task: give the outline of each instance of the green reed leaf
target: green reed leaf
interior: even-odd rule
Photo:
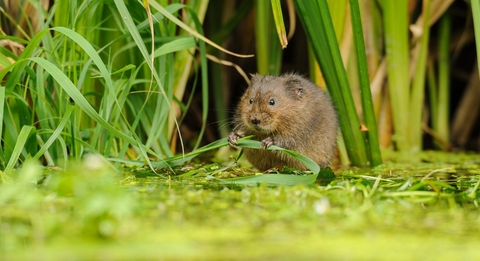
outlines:
[[[310,43],[323,74],[330,94],[338,112],[341,131],[345,141],[348,153],[354,166],[368,166],[368,161],[366,147],[363,135],[360,131],[360,123],[353,100],[347,77],[345,68],[341,57],[339,47],[327,4],[325,0],[313,1],[307,1],[295,0],[294,2],[300,19],[307,34]]]
[[[6,167],[4,172],[7,174],[11,172],[15,166],[19,159],[19,157],[26,144],[31,132],[35,129],[34,128],[33,126],[24,125],[21,130],[19,134],[14,148]]]

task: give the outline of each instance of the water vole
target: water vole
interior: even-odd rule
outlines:
[[[234,117],[234,129],[229,135],[228,139],[231,145],[235,145],[238,138],[254,134],[254,139],[262,142],[262,150],[244,148],[244,154],[253,166],[263,171],[275,167],[287,166],[305,170],[303,164],[279,151],[271,151],[264,149],[272,145],[295,151],[307,156],[323,167],[327,166],[333,158],[336,148],[336,138],[338,126],[337,115],[330,99],[321,89],[310,81],[296,74],[287,74],[280,76],[267,76],[253,75],[250,85],[241,99]]]

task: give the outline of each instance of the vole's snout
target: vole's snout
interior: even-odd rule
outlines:
[[[255,125],[256,125],[260,124],[260,120],[256,117],[255,116],[252,120],[251,118],[251,123]]]

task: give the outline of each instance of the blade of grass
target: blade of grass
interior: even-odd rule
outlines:
[[[428,54],[429,36],[430,32],[429,28],[430,12],[430,0],[424,0],[423,3],[423,12],[422,12],[424,21],[422,26],[423,32],[419,44],[418,57],[412,87],[410,113],[410,136],[412,144],[412,149],[419,152],[422,148],[422,138],[423,134],[422,127],[422,121],[424,101],[426,71]]]
[[[194,48],[195,48],[196,44],[195,39],[196,38],[187,36],[185,37],[178,37],[169,42],[164,44],[160,47],[156,49],[154,53],[154,57],[157,58],[160,56],[171,53],[187,49]]]
[[[443,141],[449,141],[449,120],[450,104],[449,100],[450,88],[450,67],[449,50],[451,26],[451,20],[449,12],[446,12],[440,20],[439,51],[438,78],[438,106],[437,125],[434,129]]]
[[[438,120],[437,114],[438,116],[438,91],[437,78],[435,74],[435,66],[433,61],[430,61],[428,65],[428,71],[427,69],[428,76],[428,80],[429,100],[430,104],[431,120],[431,124],[433,129],[436,130],[436,129],[438,125],[437,119]]]
[[[317,175],[308,175],[304,176],[284,174],[262,174],[260,175],[245,177],[225,179],[217,179],[220,183],[229,184],[234,184],[255,186],[259,184],[264,183],[269,185],[273,185],[292,186],[300,184],[314,184],[317,178]]]
[[[320,169],[320,167],[313,161],[309,158],[301,154],[294,151],[284,149],[274,145],[267,148],[269,149],[266,150],[278,150],[283,152],[291,156],[302,163],[304,165],[314,173],[319,173]],[[261,149],[261,142],[254,140],[239,140],[238,142],[238,146],[244,148]]]
[[[351,0],[350,2],[353,32],[356,57],[358,74],[360,85],[360,90],[362,105],[363,117],[367,129],[366,133],[367,141],[367,145],[371,166],[374,167],[382,163],[381,155],[380,151],[376,119],[373,107],[372,97],[371,93],[367,62],[366,58],[365,47],[363,36],[363,32],[359,6],[358,4],[358,0]]]
[[[252,55],[243,55],[234,53],[227,50],[216,44],[207,38],[197,32],[181,21],[170,13],[158,3],[152,0],[149,0],[149,3],[152,7],[178,26],[197,38],[222,51],[231,55],[236,56],[242,58],[249,58],[254,56]]]
[[[5,68],[0,74],[0,82],[3,82],[4,77],[9,73],[8,79],[6,81],[5,86],[8,90],[12,90],[20,80],[20,76],[25,72],[25,68],[27,64],[27,61],[23,59],[31,57],[36,48],[38,47],[42,38],[45,34],[49,32],[49,30],[42,30],[34,36],[23,51],[18,58],[16,62]]]
[[[69,106],[62,119],[54,132],[47,141],[33,157],[34,160],[38,160],[49,148],[58,137],[61,133],[65,127],[75,107],[73,106]]]
[[[327,4],[325,0],[315,1],[306,1],[296,0],[294,2],[301,21],[307,34],[308,38],[326,81],[329,92],[334,102],[338,112],[342,134],[346,143],[349,156],[354,166],[368,166],[368,159],[363,135],[360,131],[360,122],[354,105],[352,96],[346,74],[345,68],[343,64],[328,8]]]
[[[1,86],[0,87],[0,118],[1,116],[0,123],[0,136],[3,132],[3,127],[4,111],[6,98],[5,93],[5,87]],[[4,145],[4,143],[2,139],[0,137],[0,166],[1,164],[2,168],[5,166],[3,166],[6,161],[3,149]]]
[[[19,134],[14,148],[12,154],[9,159],[6,167],[4,171],[4,173],[8,175],[13,169],[18,161],[21,153],[24,148],[30,134],[33,129],[34,131],[34,127],[32,126],[24,125],[26,126],[23,126]]]
[[[409,126],[408,112],[410,107],[409,96],[410,79],[409,74],[409,55],[408,32],[408,0],[382,0],[383,21],[385,36],[385,43],[388,72],[388,85],[395,132],[395,142],[397,149],[404,151],[410,149],[411,146],[408,138]]]
[[[214,43],[220,44],[224,42],[228,37],[230,37],[233,31],[247,15],[251,10],[253,6],[254,2],[253,0],[244,0],[239,3],[239,6],[235,7],[235,11],[232,15],[233,17],[226,23],[216,30],[211,30],[213,34],[211,38]],[[217,8],[217,6],[209,6],[209,11],[214,10],[212,14],[213,17],[218,18],[218,13],[223,11],[221,10],[216,11],[212,8]],[[210,52],[210,47],[209,52]]]
[[[271,0],[271,4],[273,12],[273,16],[277,33],[281,47],[284,49],[287,47],[288,43],[287,35],[284,23],[280,0]]]
[[[197,51],[194,48],[181,51],[175,55],[174,63],[174,67],[179,68],[173,71],[173,82],[172,86],[173,92],[173,98],[181,101],[186,91],[188,82],[192,72],[192,68],[194,68],[194,53]],[[189,4],[184,6],[184,8],[188,13],[189,16],[183,15],[186,25],[191,29],[195,28],[198,35],[203,35],[198,28],[202,26],[197,26],[194,20],[203,21],[206,9],[209,1],[190,1]],[[173,154],[176,150],[177,137],[181,144],[182,153],[184,149],[181,133],[177,130],[177,133],[173,136],[174,124],[177,124],[173,121],[180,116],[180,102],[176,102],[171,105],[174,106],[170,109],[175,112],[175,116],[170,117],[168,127],[168,136],[170,139],[170,147]],[[180,31],[179,35],[188,35],[189,33],[185,31]],[[202,93],[202,98],[206,97]],[[208,110],[203,112],[203,116]],[[202,124],[206,124],[205,120]],[[176,23],[172,23],[173,26]],[[205,88],[208,86],[202,86]]]
[[[280,42],[274,40],[274,34],[275,32],[273,23],[272,6],[268,1],[256,1],[255,10],[255,34],[256,46],[257,68],[258,73],[262,75],[279,75],[281,68],[281,60],[282,54]]]
[[[347,11],[347,6],[348,0],[327,0],[327,2],[332,19],[332,23],[337,36],[337,40],[340,44],[344,35],[344,30],[346,19],[345,19],[348,12]]]
[[[473,19],[474,29],[476,48],[477,54],[479,54],[480,52],[480,1],[472,0],[474,1],[470,1]],[[477,59],[478,69],[480,74],[480,59]]]
[[[200,131],[198,135],[197,141],[194,147],[194,150],[198,148],[202,140],[206,127],[209,108],[209,93],[208,70],[208,65],[206,55],[206,46],[204,41],[200,40],[199,39],[198,46],[199,44],[200,56],[201,79],[202,83],[202,125]],[[193,9],[187,8],[189,11],[196,27],[197,31],[202,35],[204,34],[203,30],[202,25],[196,14],[195,14]]]
[[[381,10],[378,4],[374,1],[360,1],[360,12],[362,15],[362,21],[364,37],[367,53],[367,59],[368,69],[371,81],[373,82],[376,74],[377,74],[380,67],[381,67],[383,55],[383,27],[382,23]],[[374,103],[374,107],[378,108],[381,101],[381,95],[373,96]]]

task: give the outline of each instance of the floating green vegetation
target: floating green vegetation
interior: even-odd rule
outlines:
[[[282,186],[227,184],[223,181],[235,176],[260,174],[236,165],[225,169],[233,163],[189,164],[164,172],[161,176],[152,172],[114,169],[100,157],[87,157],[82,163],[72,164],[66,169],[51,169],[42,167],[34,162],[28,162],[20,169],[3,178],[10,180],[0,185],[0,255],[8,260],[27,260],[31,259],[54,260],[111,260],[194,259],[316,259],[327,258],[331,260],[402,260],[411,259],[434,260],[473,259],[479,257],[480,229],[478,206],[480,177],[480,162],[477,155],[426,152],[418,155],[419,163],[403,163],[399,160],[389,162],[370,170],[354,168],[336,170],[336,177],[326,185],[315,183],[311,185]]]

